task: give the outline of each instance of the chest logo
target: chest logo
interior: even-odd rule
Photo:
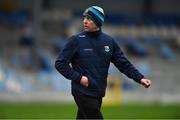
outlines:
[[[104,46],[104,50],[107,52],[111,51],[110,50],[109,46]]]
[[[80,38],[82,38],[86,37],[86,35],[79,35]]]

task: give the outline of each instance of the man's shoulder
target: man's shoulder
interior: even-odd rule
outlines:
[[[79,37],[85,37],[85,33],[86,32],[82,31],[80,32],[79,32],[73,35],[73,36],[78,38]]]
[[[78,41],[82,39],[78,39],[81,38],[86,37],[84,33],[85,32],[78,32],[80,33],[73,34],[73,35],[69,37],[69,43],[78,44],[80,42]]]
[[[108,42],[114,43],[112,42],[114,42],[114,38],[111,36],[103,32],[102,33],[101,37],[104,39],[102,40],[104,40]]]
[[[102,32],[102,37],[106,37],[106,38],[114,40],[112,39],[114,38],[106,33]]]
[[[85,32],[78,32],[80,33],[76,33],[69,37],[70,41],[73,41],[71,40],[76,41],[77,41],[77,38],[82,37],[83,37],[84,33]]]

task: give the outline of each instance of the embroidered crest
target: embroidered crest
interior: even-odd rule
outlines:
[[[105,51],[107,52],[111,51],[110,50],[109,46],[104,46]]]

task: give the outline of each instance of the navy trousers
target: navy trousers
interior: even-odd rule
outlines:
[[[81,96],[74,96],[74,99],[78,107],[78,110],[76,119],[103,119],[103,117],[101,111],[100,112],[102,101],[102,97],[99,97],[95,98],[97,97]]]

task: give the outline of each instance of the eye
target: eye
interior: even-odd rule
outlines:
[[[89,20],[91,20],[91,18],[89,16],[85,17]]]
[[[91,20],[91,17],[87,16],[84,16],[84,19]]]

